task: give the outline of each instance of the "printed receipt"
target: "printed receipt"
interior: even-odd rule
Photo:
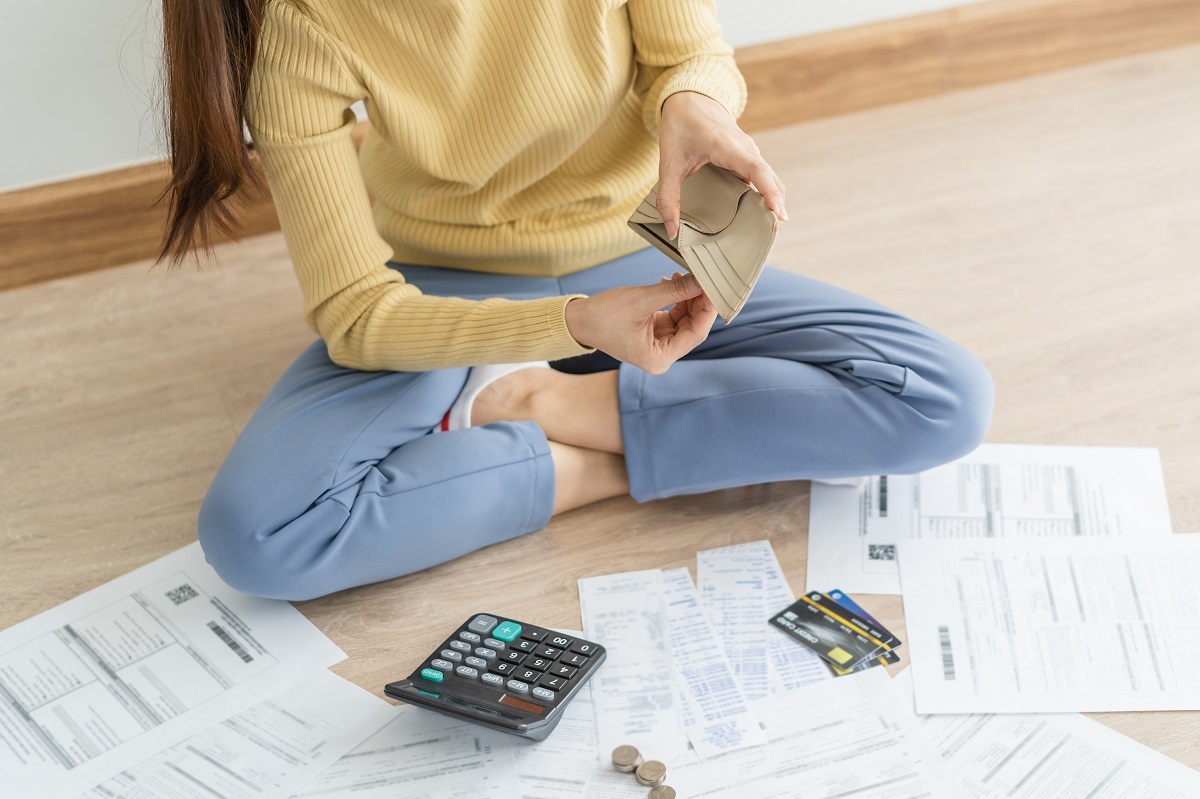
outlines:
[[[691,760],[687,738],[681,722],[673,679],[673,669],[661,570],[647,570],[579,579],[581,612],[585,635],[607,648],[607,660],[590,678],[597,731],[597,746],[600,757],[607,759],[617,745],[628,744],[656,753],[656,758],[670,766]]]
[[[958,794],[966,799],[1060,799],[1066,795],[1091,799],[1126,799],[1137,796],[1159,799],[1189,799],[1200,795],[1200,773],[1195,771],[1080,714],[933,715],[918,717],[962,789]],[[911,668],[904,671],[893,680],[906,708],[912,709]]]
[[[1129,538],[948,541],[911,540],[901,543],[900,560],[904,603],[917,709],[922,713],[1036,713],[1081,711],[1200,710],[1200,607],[1196,600],[1196,576],[1200,569],[1200,535],[1172,535],[1162,539]]]
[[[697,553],[697,578],[700,603],[723,645],[746,699],[752,702],[776,692],[790,690],[830,678],[831,674],[815,653],[789,640],[766,622],[770,617],[795,601],[769,542],[765,539]]]
[[[872,476],[862,488],[813,484],[811,494],[807,585],[817,590],[840,588],[848,593],[899,594],[900,584],[896,564],[897,542],[912,538],[930,539],[1076,536],[1097,537],[1135,535],[1149,538],[1169,535],[1172,529],[1158,451],[1153,449],[986,444],[959,460],[917,475]]]
[[[304,798],[353,796],[358,799],[509,799],[520,794],[509,735],[415,707],[403,707],[397,717],[320,775],[295,796]]]
[[[180,743],[83,794],[78,799],[138,799],[145,797],[219,796],[225,799],[287,799],[397,714],[395,707],[326,670],[277,696],[256,705]]]
[[[346,655],[288,603],[245,596],[224,584],[204,559],[198,544],[193,544],[0,633],[0,767],[6,790],[17,796],[74,796],[178,743],[342,660]]]
[[[799,795],[807,799],[960,799],[956,784],[915,718],[902,707],[885,669],[872,669],[755,702],[752,708],[765,725],[768,742],[765,746],[738,751],[675,770],[668,779],[679,795],[695,799],[793,799]]]
[[[711,623],[701,609],[688,570],[682,568],[663,572],[663,583],[669,623],[672,657],[676,673],[679,702],[684,728],[697,754],[702,758],[765,743],[766,739],[759,722],[752,712],[736,680],[719,636],[714,635]]]

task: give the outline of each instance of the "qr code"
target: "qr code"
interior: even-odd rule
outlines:
[[[896,557],[894,544],[880,545],[882,544],[868,544],[868,559],[874,561],[894,561]]]
[[[175,606],[180,605],[187,601],[199,596],[198,592],[189,584],[184,584],[176,588],[165,593],[168,598]]]

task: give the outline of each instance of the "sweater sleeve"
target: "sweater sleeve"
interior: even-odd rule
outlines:
[[[746,102],[746,85],[733,57],[733,49],[724,42],[716,17],[715,0],[629,0],[628,6],[636,56],[639,66],[639,81],[647,92],[643,107],[643,120],[648,130],[657,136],[663,102],[672,94],[682,91],[694,91],[705,95],[722,104],[734,118],[740,117]]]
[[[386,264],[394,253],[374,227],[371,209],[351,135],[356,119],[349,106],[366,94],[335,43],[313,23],[287,3],[268,2],[246,105],[246,116],[251,138],[260,156],[303,295],[305,322],[325,340],[332,361],[354,369],[412,371],[492,363],[555,359],[591,352],[573,339],[565,323],[565,304],[576,295],[519,301],[492,299],[481,301],[427,296]]]

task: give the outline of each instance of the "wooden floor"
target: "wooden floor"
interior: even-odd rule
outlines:
[[[1200,531],[1200,81],[1200,48],[1194,46],[773,131],[757,139],[789,187],[790,221],[772,258],[776,264],[865,293],[944,331],[983,357],[996,379],[999,400],[989,440],[998,442],[1156,446],[1161,450],[1176,531]],[[195,514],[208,482],[263,394],[313,336],[299,320],[301,298],[278,233],[221,249],[221,270],[165,276],[138,264],[0,294],[0,629],[195,540]],[[694,551],[759,538],[771,539],[795,591],[804,589],[809,484],[795,481],[646,504],[616,499],[557,518],[545,530],[413,576],[304,603],[299,607],[350,654],[335,671],[377,693],[432,648],[448,625],[483,607],[550,625],[578,627],[576,577],[651,567],[694,566]],[[1200,713],[1100,714],[1101,721],[1199,769]],[[865,606],[904,637],[899,597],[865,597]]]

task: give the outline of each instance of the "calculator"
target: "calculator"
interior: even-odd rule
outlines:
[[[503,732],[536,741],[544,740],[560,721],[565,707],[607,656],[603,645],[496,615],[477,613],[457,628],[408,678],[386,685],[385,694],[396,699]]]

